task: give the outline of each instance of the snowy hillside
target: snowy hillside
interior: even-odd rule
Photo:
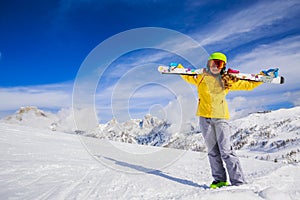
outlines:
[[[212,182],[207,157],[205,153],[139,145],[116,142],[81,136],[48,130],[29,127],[1,122],[0,127],[0,195],[1,199],[20,199],[24,200],[39,199],[136,199],[189,199],[218,200],[222,199],[239,200],[265,200],[300,199],[300,190],[298,186],[300,178],[300,165],[287,165],[271,162],[262,161],[251,158],[240,158],[247,179],[249,183],[238,187],[234,186],[212,190],[207,187]],[[113,153],[117,147],[122,155]],[[181,155],[174,159],[174,154]],[[151,159],[137,159],[149,157]],[[159,165],[164,162],[168,165]]]
[[[249,152],[256,158],[264,160],[270,160],[276,162],[296,163],[300,162],[300,107],[297,107],[289,109],[285,109],[264,113],[258,113],[252,114],[247,117],[233,121],[233,126],[235,131],[232,137],[235,148],[238,149]]]
[[[1,121],[6,123],[23,125],[48,130],[59,131],[69,133],[73,133],[101,139],[107,139],[113,141],[129,143],[172,148],[205,152],[205,144],[197,126],[197,122],[188,122],[182,125],[180,130],[174,131],[174,125],[166,120],[161,120],[153,116],[147,115],[142,119],[134,119],[121,123],[114,119],[105,124],[100,124],[94,131],[86,132],[80,130],[76,130],[71,112],[67,110],[63,110],[56,114],[45,112],[35,107],[24,107],[14,114],[3,119]],[[245,154],[254,158],[264,160],[268,160],[273,162],[296,163],[300,162],[300,142],[299,138],[300,132],[300,107],[296,107],[289,109],[283,109],[275,111],[262,113],[254,113],[244,118],[232,121],[232,137],[234,148],[238,150],[241,156]]]

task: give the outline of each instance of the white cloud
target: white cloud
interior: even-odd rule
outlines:
[[[0,94],[1,98],[0,109],[1,111],[14,110],[18,109],[22,106],[26,106],[31,105],[45,108],[54,109],[58,109],[64,107],[71,107],[72,97],[72,93],[71,84],[68,83],[64,84],[59,84],[47,85],[19,87],[0,88]]]
[[[105,116],[114,115],[118,121],[125,121],[132,117],[136,119],[136,115],[140,118],[149,112],[154,105],[164,107],[170,102],[177,99],[178,96],[194,95],[194,91],[187,85],[184,82],[179,76],[174,76],[162,75],[157,72],[157,66],[156,64],[152,70],[146,69],[148,66],[138,66],[130,70],[109,87],[103,88],[98,91],[96,96],[97,108],[99,111],[100,119],[103,115]],[[130,114],[130,110],[135,112]]]
[[[290,91],[285,93],[282,95],[282,96],[286,98],[296,106],[300,106],[300,91]]]
[[[300,5],[299,1],[277,1],[260,1],[247,8],[242,9],[238,12],[231,15],[231,10],[228,14],[228,17],[224,17],[223,19],[216,19],[211,22],[211,27],[207,28],[199,33],[195,34],[203,46],[214,44],[218,42],[223,43],[225,41],[229,43],[234,39],[238,42],[241,42],[242,36],[247,37],[248,41],[254,38],[248,38],[250,37],[261,37],[260,32],[264,31],[264,37],[266,33],[267,34],[273,34],[273,31],[265,31],[263,28],[270,26],[276,23],[281,20],[286,20],[291,19],[297,14],[299,14],[300,7],[298,6]],[[280,26],[273,30],[276,31],[278,29],[283,30]],[[239,37],[237,38],[237,34]]]
[[[257,106],[258,102],[252,98],[251,100],[250,100],[244,96],[238,96],[228,100],[228,104],[230,113],[231,119],[236,119],[244,116],[252,112],[258,111],[257,110],[261,105]]]
[[[300,61],[300,36],[294,36],[296,37],[291,37],[280,40],[266,45],[262,45],[258,46],[254,49],[252,51],[240,54],[235,58],[229,62],[229,66],[240,66],[239,69],[246,72],[251,73],[257,73],[263,69],[278,67],[281,75],[285,76],[286,80],[285,84],[278,88],[286,90],[294,89],[299,87],[299,77],[297,72]]]

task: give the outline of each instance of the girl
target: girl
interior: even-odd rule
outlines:
[[[226,73],[226,69],[227,57],[222,53],[216,52],[211,54],[207,63],[207,69],[205,73],[194,76],[181,75],[182,78],[189,83],[196,85],[198,90],[199,103],[198,104],[197,114],[200,118],[199,123],[208,151],[208,156],[211,168],[212,175],[214,180],[210,186],[212,188],[216,188],[228,185],[226,173],[223,161],[225,162],[231,185],[240,185],[246,182],[242,170],[240,162],[231,145],[230,138],[231,134],[230,131],[230,127],[228,123],[229,115],[228,106],[225,98],[228,92],[232,90],[251,90],[263,83],[251,81],[240,80]],[[179,67],[183,67],[180,64]]]

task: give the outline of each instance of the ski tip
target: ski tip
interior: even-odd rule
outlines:
[[[284,77],[281,77],[280,84],[283,84],[285,81]]]

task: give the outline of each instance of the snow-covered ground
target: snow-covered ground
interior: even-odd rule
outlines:
[[[241,162],[249,184],[237,187],[233,186],[213,190],[207,188],[212,180],[207,159],[205,153],[158,147],[129,144],[70,134],[38,128],[28,127],[17,124],[12,124],[1,122],[0,127],[0,195],[1,199],[109,199],[218,199],[244,200],[251,199],[266,199],[279,200],[300,199],[300,166],[296,164],[287,164],[263,161],[249,157],[242,157]]]

